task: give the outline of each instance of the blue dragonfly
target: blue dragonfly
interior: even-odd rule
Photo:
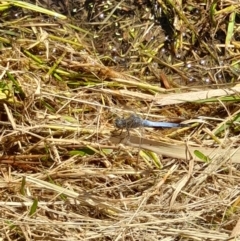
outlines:
[[[119,129],[126,129],[129,133],[129,129],[141,127],[161,128],[171,128],[187,126],[187,124],[179,123],[163,122],[151,121],[146,119],[142,119],[142,118],[135,114],[131,114],[128,118],[124,119],[125,118],[117,118],[115,121],[115,127]]]

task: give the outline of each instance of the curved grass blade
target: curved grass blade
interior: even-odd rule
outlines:
[[[6,0],[4,1],[9,3],[9,5],[10,5],[23,8],[28,9],[33,11],[42,13],[58,18],[63,20],[67,19],[67,17],[63,15],[56,12],[51,11],[47,9],[34,5],[33,4],[22,1]]]

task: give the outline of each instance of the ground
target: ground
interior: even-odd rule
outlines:
[[[169,1],[126,1],[55,1],[25,2],[8,0],[0,2],[1,20],[0,40],[1,46],[0,68],[1,72],[0,94],[1,154],[1,195],[0,204],[2,240],[162,240],[167,241],[188,240],[239,240],[240,229],[239,212],[240,201],[239,100],[239,4],[235,1],[202,1],[194,2]],[[115,118],[125,118],[134,113],[144,119],[181,123],[179,128],[141,128],[117,130],[115,126]]]

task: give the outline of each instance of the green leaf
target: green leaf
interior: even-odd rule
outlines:
[[[25,175],[22,179],[21,185],[20,192],[24,197],[25,195],[25,188],[26,182],[26,178]]]
[[[155,166],[159,169],[160,169],[162,168],[162,164],[160,160],[158,155],[154,152],[145,150],[141,150],[139,154],[140,154],[140,155],[144,160],[148,166],[152,168],[152,164],[150,163],[154,163]]]
[[[38,200],[36,199],[34,199],[33,203],[30,209],[29,216],[31,216],[36,212],[38,204]]]
[[[201,152],[197,150],[194,151],[195,156],[196,156],[204,162],[209,163],[210,162],[210,158],[209,157],[205,155]]]
[[[229,21],[228,26],[227,33],[225,41],[225,45],[228,47],[230,44],[234,34],[235,21],[236,13],[235,11],[231,13],[229,17]]]
[[[84,148],[82,149],[78,149],[70,151],[69,152],[70,155],[72,156],[77,155],[82,157],[88,155],[92,155],[96,153],[92,150],[88,148]]]

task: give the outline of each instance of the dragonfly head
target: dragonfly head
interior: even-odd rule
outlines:
[[[115,123],[115,127],[119,129],[122,129],[126,127],[126,123],[125,119],[120,118],[116,118]]]

